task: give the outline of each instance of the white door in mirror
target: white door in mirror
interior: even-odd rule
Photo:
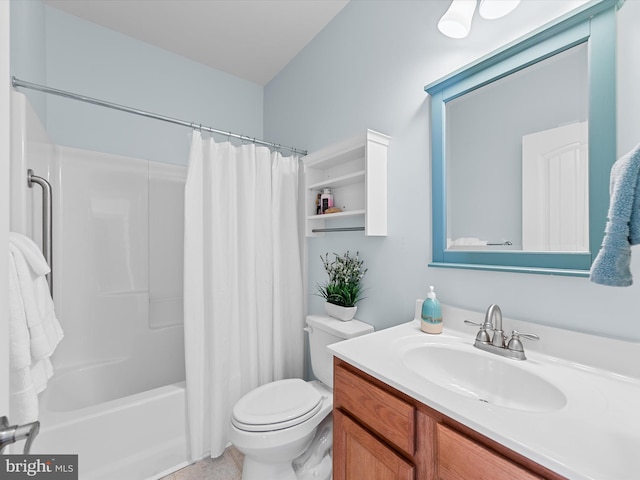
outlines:
[[[588,128],[588,122],[579,122],[523,136],[522,141],[522,238],[524,251],[566,251],[585,252],[589,250]]]

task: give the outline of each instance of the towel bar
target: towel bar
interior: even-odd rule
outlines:
[[[313,234],[314,233],[335,232],[360,231],[364,231],[366,227],[339,227],[335,228],[322,228],[312,229]]]
[[[45,179],[35,175],[32,169],[28,169],[27,174],[27,183],[29,188],[33,188],[34,183],[39,185],[42,189],[42,245],[43,255],[49,266],[50,270],[46,277],[51,295],[53,296],[53,275],[52,236],[52,191],[50,183]]]

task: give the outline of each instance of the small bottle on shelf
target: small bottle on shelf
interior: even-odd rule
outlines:
[[[316,207],[316,215],[318,215],[322,213],[321,200],[321,193],[318,193],[316,197],[316,203],[315,201]]]
[[[324,188],[322,193],[321,196],[321,213],[324,214],[326,210],[333,207],[334,205],[333,195],[331,193],[331,189],[329,188]]]

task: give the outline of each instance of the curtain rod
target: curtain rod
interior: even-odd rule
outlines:
[[[35,90],[89,103],[154,119],[176,124],[198,130],[210,132],[245,141],[278,149],[284,149],[303,156],[307,155],[307,151],[270,142],[230,132],[220,130],[207,126],[141,110],[113,103],[90,97],[69,92],[26,81],[17,78],[12,75],[12,85],[14,88],[19,87]]]

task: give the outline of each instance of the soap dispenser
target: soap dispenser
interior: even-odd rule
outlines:
[[[422,305],[421,324],[421,330],[427,333],[434,334],[438,334],[442,333],[443,323],[440,304],[436,297],[436,294],[433,286],[430,286],[430,291],[427,296]]]

